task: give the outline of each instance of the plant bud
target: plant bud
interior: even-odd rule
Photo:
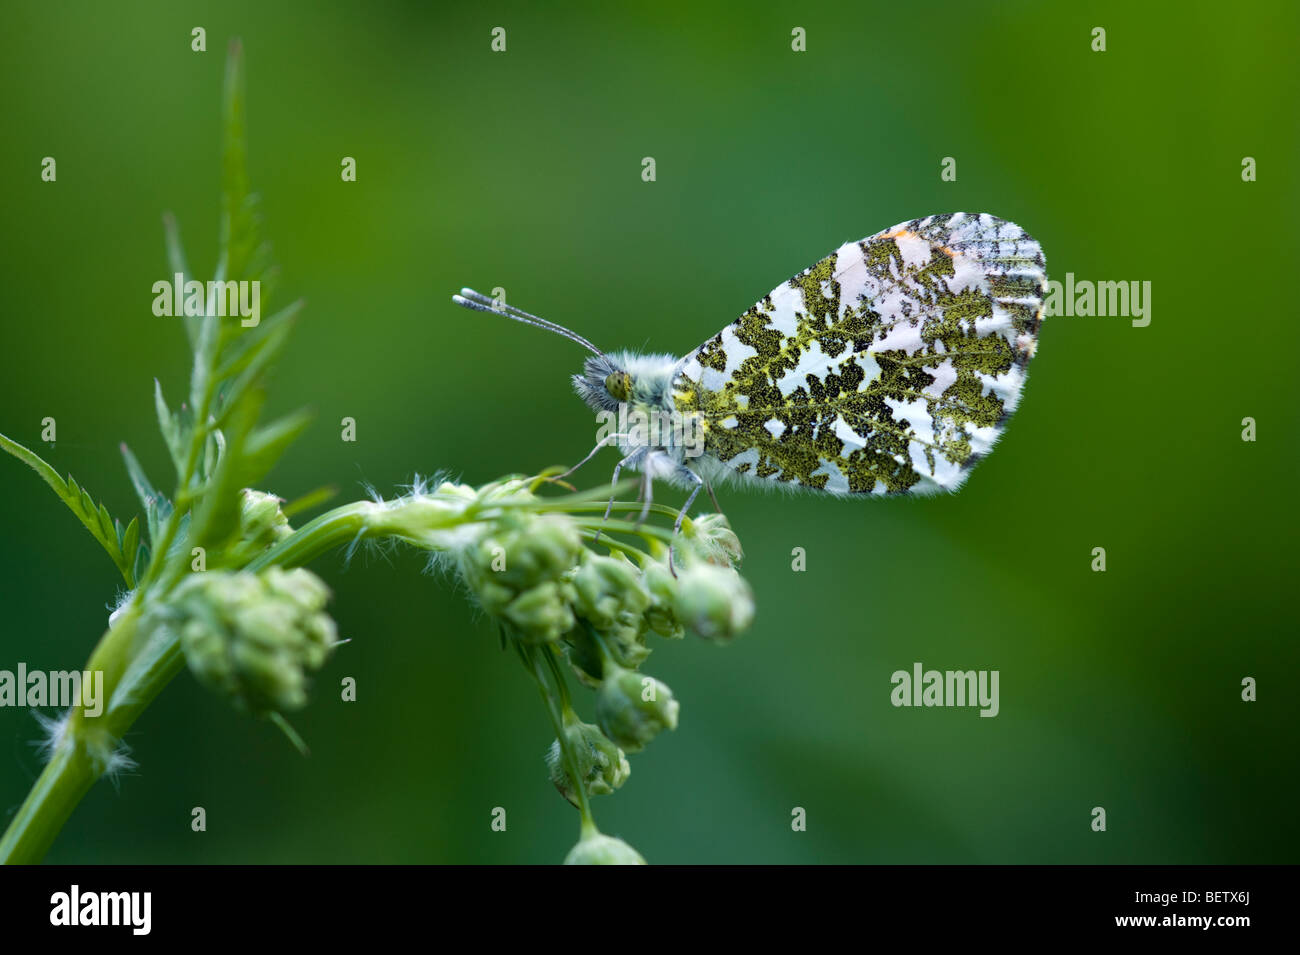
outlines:
[[[754,617],[754,605],[752,592],[744,579],[733,569],[706,562],[698,562],[680,572],[674,604],[675,615],[686,628],[707,639],[719,641],[729,640],[748,628]]]
[[[564,862],[565,865],[645,865],[645,860],[629,845],[620,839],[599,833],[595,833],[581,839],[567,855]]]
[[[615,624],[601,634],[605,645],[614,662],[629,669],[636,669],[647,659],[651,652],[644,639],[646,624],[644,613],[635,613],[626,610],[621,612]]]
[[[268,493],[246,488],[241,493],[239,524],[241,539],[267,548],[293,533],[288,520],[281,509],[282,499]]]
[[[532,643],[542,643],[556,641],[574,626],[575,621],[563,587],[554,580],[538,584],[524,592],[503,609],[502,615],[514,625],[525,642]]]
[[[574,627],[575,620],[570,606],[574,587],[565,578],[584,556],[581,538],[571,518],[563,515],[507,513],[460,550],[459,559],[463,577],[487,613],[506,619],[523,640],[532,644],[555,641]]]
[[[640,751],[664,729],[676,729],[678,719],[679,705],[666,685],[651,677],[610,664],[606,667],[606,677],[596,697],[596,717],[601,730],[615,743],[628,753]]]
[[[630,766],[624,753],[594,725],[582,722],[575,717],[570,720],[566,719],[565,732],[566,739],[577,760],[579,773],[589,796],[608,794],[621,787],[630,774]],[[559,741],[552,742],[546,758],[551,781],[558,791],[575,807],[579,805]]]
[[[338,637],[333,620],[322,611],[329,595],[328,588],[311,572],[301,568],[287,571],[273,566],[259,573],[212,571],[193,576],[177,587],[171,602],[171,613],[179,618],[177,628],[188,666],[201,682],[231,699],[237,706],[258,715],[301,708],[307,701],[308,675],[324,665]]]
[[[650,606],[651,598],[634,563],[622,556],[614,557],[588,554],[574,577],[575,597],[574,609],[600,631],[612,628],[625,612],[639,616]]]
[[[725,515],[721,513],[713,513],[696,518],[692,523],[691,537],[703,556],[711,562],[729,567],[738,566],[743,556],[743,552],[738,537],[731,528]]]
[[[676,616],[675,607],[678,583],[664,562],[657,561],[648,561],[643,571],[643,580],[652,599],[646,613],[646,625],[652,631],[662,637],[670,639],[678,639],[684,637],[684,628]]]

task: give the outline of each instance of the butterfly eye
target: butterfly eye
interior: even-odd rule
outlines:
[[[608,375],[604,382],[606,389],[611,396],[620,401],[626,400],[631,396],[632,384],[629,373],[621,371]]]

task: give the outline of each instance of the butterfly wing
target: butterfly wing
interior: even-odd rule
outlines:
[[[776,289],[685,359],[672,390],[678,411],[700,415],[704,430],[704,451],[739,475],[839,494],[928,493],[957,490],[975,463],[994,445],[1020,398],[1042,318],[1046,279],[1044,258],[1038,243],[1015,224],[989,215],[954,214],[911,221],[841,248]]]

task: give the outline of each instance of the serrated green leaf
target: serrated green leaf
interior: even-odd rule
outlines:
[[[129,587],[134,587],[137,579],[135,568],[138,563],[138,553],[141,548],[140,539],[140,527],[138,518],[133,516],[123,532],[120,550],[129,563],[131,574],[127,581]]]
[[[194,346],[194,360],[191,381],[190,401],[191,409],[190,413],[192,422],[195,409],[203,407],[218,349],[218,320],[215,314],[208,314],[199,319],[200,323]]]
[[[160,520],[165,520],[170,517],[174,509],[173,502],[164,497],[159,497],[157,501],[156,505]]]
[[[252,483],[269,471],[282,455],[287,446],[303,432],[311,422],[312,416],[309,412],[299,411],[286,416],[258,429],[249,435],[244,449],[244,453],[249,462],[249,471],[253,476],[248,483]]]
[[[140,537],[140,527],[138,517],[133,516],[123,532],[121,549],[124,555],[133,557],[139,545]]]
[[[279,284],[280,269],[277,264],[272,263],[264,267],[257,268],[254,272],[261,284],[261,302],[265,303],[273,299]],[[269,262],[272,246],[268,243],[264,245],[265,255]],[[259,253],[258,262],[261,258],[261,253]]]
[[[0,433],[0,448],[27,464],[52,488],[97,541],[102,544],[130,587],[134,579],[128,559],[124,556],[112,518],[102,504],[97,507],[88,492],[82,489],[69,474],[65,481],[47,462],[31,451]]]
[[[168,211],[163,217],[165,240],[168,264],[173,275],[180,273],[185,281],[191,276],[179,232],[178,224],[175,217]]]
[[[137,548],[132,566],[132,576],[134,581],[139,581],[143,576],[148,568],[151,554],[150,548],[146,544],[140,543]]]
[[[192,534],[193,546],[201,546],[211,551],[221,549],[237,530],[239,510],[239,495],[242,488],[255,482],[244,454],[244,446],[260,412],[264,397],[258,386],[246,390],[238,401],[223,409],[228,422],[225,428],[227,451],[208,483],[196,508]]]
[[[200,479],[205,480],[215,472],[217,456],[217,450],[215,436],[210,432],[205,440],[201,465],[199,472]]]
[[[142,468],[128,446],[123,443],[120,447],[131,482],[144,507],[156,502],[160,495],[152,485]]]
[[[191,521],[191,513],[187,512],[180,517],[177,525],[178,529],[177,534],[170,547],[167,556],[174,557],[178,554],[183,553],[188,553],[187,548],[187,537],[188,531]]]
[[[248,391],[260,378],[266,369],[278,356],[287,342],[287,335],[277,334],[267,338],[265,345],[252,356],[240,375],[223,388],[222,405],[215,417],[215,424],[219,427],[224,425],[235,407],[243,401]],[[291,327],[287,324],[283,328]]]
[[[174,503],[158,497],[158,512],[175,507],[170,527],[154,514],[153,521],[174,542],[165,554],[157,553],[158,534],[150,534],[154,544],[150,570],[166,587],[182,573],[182,558],[194,547],[203,547],[220,567],[221,553],[237,533],[241,490],[269,470],[285,447],[306,426],[306,418],[291,417],[262,428],[255,427],[264,401],[263,380],[272,361],[282,353],[293,318],[302,305],[297,303],[248,329],[230,318],[219,318],[210,297],[192,336],[194,359],[187,402],[170,415],[159,390],[156,396],[161,427],[164,420],[173,421],[182,453],[172,453],[181,478]],[[247,151],[242,51],[237,41],[230,46],[223,89],[221,178],[222,188],[218,260],[212,279],[217,282],[260,281],[260,300],[265,308],[270,285],[278,274],[270,258],[270,246],[259,238],[261,215],[258,197],[250,191],[246,162]],[[169,260],[175,270],[185,266],[174,222],[168,221]]]
[[[278,278],[278,269],[272,255],[273,247],[269,241],[262,241],[252,251],[245,269],[248,276],[261,282],[263,301],[269,296]],[[260,211],[260,198],[254,209],[254,225],[259,233],[263,223],[263,217]]]
[[[171,412],[167,405],[161,389],[160,382],[155,378],[155,406],[159,427],[178,475],[184,467],[184,451],[185,441],[176,418]]]
[[[155,489],[132,452],[124,442],[120,448],[130,479],[144,509],[151,541],[156,541],[163,521],[170,512],[169,507],[165,514],[160,503],[166,499]]]
[[[228,350],[216,375],[217,381],[223,381],[244,371],[259,354],[268,348],[278,352],[284,344],[283,340],[292,329],[293,320],[302,307],[303,303],[300,299],[259,324],[257,328],[243,332],[236,346]]]
[[[0,448],[27,464],[62,498],[66,499],[68,488],[66,483],[51,466],[33,452],[0,433]]]
[[[101,529],[105,538],[111,540],[118,545],[118,549],[120,554],[120,538],[114,525],[114,520],[102,502],[99,504],[98,515]]]
[[[178,273],[182,275],[182,281],[188,281],[191,276],[181,240],[177,223],[172,213],[165,213],[163,218],[166,249],[168,264],[173,277]],[[195,349],[201,319],[196,316],[181,316],[191,348]]]

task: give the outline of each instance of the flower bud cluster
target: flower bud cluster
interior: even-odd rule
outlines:
[[[578,784],[587,796],[612,793],[631,772],[625,754],[640,751],[663,731],[677,728],[680,706],[667,685],[639,670],[651,653],[650,635],[676,640],[689,632],[712,641],[728,641],[750,627],[754,612],[753,592],[737,570],[742,554],[738,539],[721,513],[690,520],[673,543],[672,558],[660,534],[645,532],[646,549],[590,545],[594,530],[588,507],[570,509],[534,494],[525,480],[505,480],[478,489],[448,482],[377,507],[374,518],[387,533],[447,554],[470,593],[506,636],[531,653],[562,653],[580,682],[595,690],[595,723],[582,723],[565,702],[561,738],[554,741],[546,759],[551,781],[566,799],[579,805]]]
[[[294,710],[306,705],[309,676],[324,664],[337,640],[335,623],[323,610],[330,590],[316,575],[304,569],[285,570],[274,566],[260,572],[212,570],[190,576],[177,587],[168,605],[189,668],[201,682],[230,699],[239,707],[257,715]]]

